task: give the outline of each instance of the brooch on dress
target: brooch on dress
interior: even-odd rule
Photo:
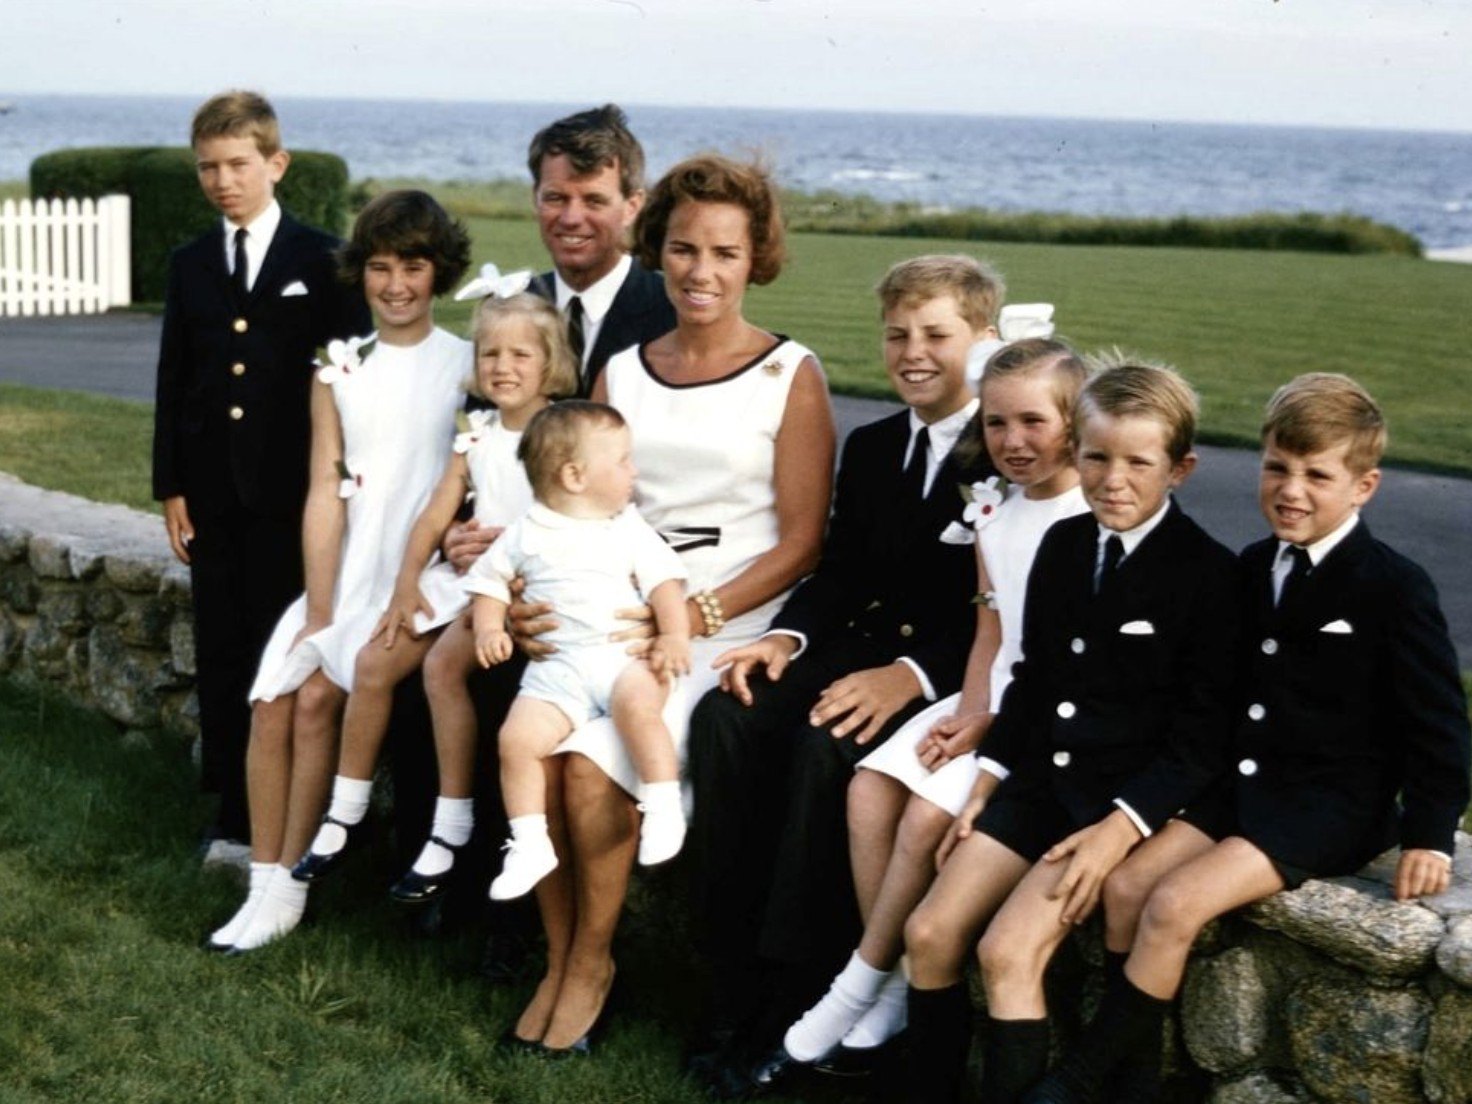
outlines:
[[[774,359],[768,361],[761,366],[761,370],[766,374],[773,377],[780,376],[783,370],[783,366],[780,361]]]

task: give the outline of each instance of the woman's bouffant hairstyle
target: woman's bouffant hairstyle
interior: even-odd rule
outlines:
[[[524,431],[517,450],[517,457],[523,464],[536,497],[545,503],[548,493],[556,489],[559,473],[564,465],[577,460],[586,434],[596,429],[617,429],[627,425],[622,415],[612,406],[586,400],[570,399],[545,407],[534,415]]]
[[[687,159],[671,168],[654,186],[634,225],[634,250],[641,264],[652,271],[661,269],[661,254],[673,210],[682,202],[727,203],[742,207],[749,215],[752,262],[749,283],[758,286],[770,283],[780,273],[785,257],[785,234],[776,189],[768,170],[760,163],[741,163],[717,154],[705,154]]]
[[[563,318],[553,305],[545,299],[524,292],[505,298],[488,296],[478,305],[472,322],[471,335],[476,357],[476,365],[467,384],[467,390],[481,399],[490,400],[480,390],[478,382],[478,363],[483,339],[489,329],[501,321],[515,317],[525,318],[537,331],[545,358],[540,394],[554,400],[577,394],[579,377]]]
[[[1380,407],[1365,389],[1350,377],[1335,373],[1308,373],[1297,377],[1277,390],[1268,403],[1262,428],[1262,437],[1265,443],[1270,436],[1277,447],[1289,452],[1302,455],[1314,454],[1347,443],[1346,465],[1354,475],[1360,476],[1378,466],[1388,443],[1388,429]]]
[[[259,93],[245,90],[231,90],[213,96],[198,108],[193,117],[191,127],[191,147],[196,147],[201,140],[222,137],[251,139],[262,156],[269,158],[282,148],[278,118],[270,102]]]
[[[982,403],[956,444],[958,460],[969,466],[986,453],[984,432],[985,396],[988,383],[1011,377],[1046,374],[1050,382],[1055,403],[1065,425],[1071,426],[1078,397],[1089,378],[1089,368],[1085,361],[1066,343],[1050,338],[1028,338],[1005,345],[988,358],[978,389]]]
[[[445,295],[460,279],[470,264],[471,241],[465,226],[449,215],[431,195],[419,190],[394,190],[378,195],[362,208],[355,221],[351,238],[336,251],[339,279],[350,285],[362,286],[365,264],[371,256],[382,254],[392,254],[405,258],[428,259],[434,266],[433,295]]]
[[[1166,431],[1166,451],[1173,464],[1186,458],[1192,447],[1199,408],[1196,394],[1175,369],[1169,366],[1125,358],[1117,354],[1107,354],[1094,358],[1099,370],[1081,391],[1074,412],[1073,439],[1077,447],[1083,423],[1091,414],[1100,413],[1113,417],[1146,417],[1160,422]]]
[[[938,255],[922,256],[899,262],[890,268],[875,289],[881,304],[881,312],[887,313],[899,305],[914,306],[947,294],[955,297],[962,316],[974,332],[996,327],[1006,291],[1003,277],[990,265],[966,255]]]

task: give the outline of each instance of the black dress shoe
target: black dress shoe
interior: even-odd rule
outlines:
[[[787,1052],[785,1047],[780,1046],[753,1064],[725,1066],[708,1084],[708,1090],[713,1097],[720,1100],[745,1100],[771,1094],[790,1083],[800,1071],[811,1068],[809,1064],[800,1062]]]
[[[498,1048],[507,1053],[541,1056],[546,1049],[539,1040],[528,1040],[516,1035],[514,1024],[504,1031],[497,1039],[496,1044]]]
[[[440,896],[453,879],[456,867],[455,862],[464,845],[452,845],[436,836],[430,836],[429,841],[450,852],[452,859],[451,865],[441,873],[430,875],[421,874],[411,869],[390,888],[389,893],[394,900],[406,904],[424,904]]]
[[[321,822],[336,825],[344,829],[346,836],[343,846],[331,854],[321,854],[308,850],[291,870],[291,877],[298,881],[311,883],[319,880],[337,868],[352,851],[356,850],[363,837],[365,821],[355,825],[347,824],[327,814]]]

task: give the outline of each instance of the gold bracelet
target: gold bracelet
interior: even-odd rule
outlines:
[[[723,607],[719,596],[711,590],[696,592],[691,596],[699,609],[704,625],[704,636],[711,637],[717,634],[726,623]]]

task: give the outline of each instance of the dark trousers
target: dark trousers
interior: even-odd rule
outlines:
[[[810,648],[775,683],[759,677],[752,682],[754,703],[748,707],[717,688],[702,698],[692,717],[689,742],[689,766],[695,797],[690,836],[697,938],[706,954],[726,962],[761,959],[808,968],[825,978],[838,969],[858,939],[860,925],[849,860],[845,794],[856,762],[884,741],[926,703],[918,698],[892,718],[869,744],[859,745],[807,724],[807,714],[828,684],[853,671],[888,665],[893,657],[858,635],[845,635]]]
[[[196,534],[189,547],[201,743],[202,787],[219,795],[219,811],[212,835],[249,841],[249,825],[245,781],[245,753],[249,735],[250,709],[247,698],[267,640],[284,610],[303,590],[300,517],[288,519],[258,515],[240,505],[227,485],[221,500],[187,501]]]

